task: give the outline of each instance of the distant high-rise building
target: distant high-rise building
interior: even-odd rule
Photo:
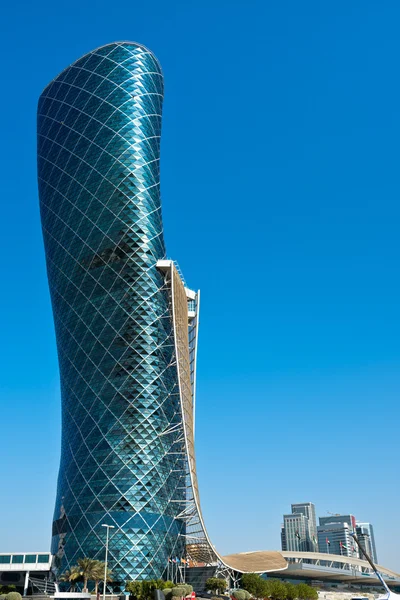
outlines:
[[[378,561],[376,547],[373,527],[371,523],[359,522],[357,522],[356,525],[363,530],[363,534],[365,532],[369,535],[371,548],[371,557],[374,563],[378,563]]]
[[[335,522],[331,523],[321,524],[317,527],[319,552],[345,556],[358,557],[358,550],[354,541],[350,534],[353,532],[352,526],[345,522]]]
[[[356,530],[357,538],[361,547],[367,554],[369,556],[372,558],[372,546],[369,534],[366,528],[361,527],[357,525]],[[362,555],[361,558],[365,558]],[[361,551],[360,554],[361,556]]]
[[[342,524],[347,523],[351,531],[355,533],[356,524],[356,520],[354,515],[348,514],[336,514],[334,515],[330,515],[326,517],[319,517],[319,525],[322,526],[333,523]]]
[[[292,514],[302,514],[308,518],[309,541],[310,551],[318,551],[317,529],[316,516],[315,505],[311,502],[304,503],[291,504]]]
[[[284,525],[282,525],[281,528],[281,545],[282,551],[287,551],[286,534]]]
[[[283,529],[283,533],[281,533],[282,546],[282,550],[293,551],[310,551],[309,526],[309,522],[307,517],[303,514],[299,513],[294,514],[289,514],[283,515],[284,520]]]

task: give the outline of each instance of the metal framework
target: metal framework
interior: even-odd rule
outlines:
[[[359,558],[325,553],[287,551],[283,551],[282,554],[289,564],[288,571],[288,576],[292,575],[297,569],[301,574],[301,571],[312,571],[314,566],[316,568],[314,576],[326,579],[337,579],[338,577],[344,580],[375,584],[379,583],[379,577],[376,576],[376,572],[367,561]],[[400,574],[382,566],[376,564],[376,568],[389,584],[400,585]]]
[[[201,565],[214,565],[219,576],[229,578],[235,586],[242,573],[247,571],[264,573],[273,570],[284,570],[288,565],[279,552],[261,552],[247,553],[233,557],[223,557],[216,551],[209,538],[202,515],[196,468],[194,437],[197,351],[199,320],[199,304],[200,292],[195,292],[185,287],[181,274],[173,260],[159,260],[156,267],[164,274],[165,284],[170,296],[175,345],[175,353],[177,365],[182,418],[178,424],[173,424],[161,435],[176,434],[178,431],[185,463],[185,500],[182,510],[176,518],[185,520],[185,563],[192,566]],[[180,571],[183,576],[184,567]]]
[[[173,260],[162,260],[157,262],[158,269],[164,273],[166,286],[170,293],[179,384],[182,420],[169,429],[170,434],[180,430],[185,467],[184,479],[185,485],[184,497],[185,501],[181,511],[177,517],[185,521],[185,547],[186,559],[193,565],[200,563],[208,565],[221,562],[220,556],[214,549],[209,539],[202,516],[199,495],[196,467],[194,440],[194,425],[197,348],[199,317],[199,292],[194,292],[185,287],[180,274]]]

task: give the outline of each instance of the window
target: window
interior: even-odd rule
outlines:
[[[37,559],[37,555],[25,555],[25,563],[36,563]]]
[[[0,564],[9,564],[11,561],[11,555],[4,555],[0,556]]]
[[[12,563],[14,564],[19,563],[23,563],[23,555],[13,555],[12,558]]]
[[[50,556],[48,555],[38,555],[38,563],[46,563],[50,562]]]
[[[8,584],[12,582],[14,582],[18,583],[20,580],[20,574],[15,572],[7,572],[7,571],[0,574],[0,580],[5,583]]]

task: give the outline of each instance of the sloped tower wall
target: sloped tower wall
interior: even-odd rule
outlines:
[[[109,558],[115,581],[159,577],[166,571],[168,556],[183,556],[186,521],[179,516],[184,514],[186,459],[182,451],[182,431],[177,425],[182,422],[170,295],[156,263],[165,257],[160,200],[159,159],[163,89],[163,77],[157,60],[144,46],[123,41],[94,50],[71,65],[47,86],[40,97],[38,111],[38,172],[41,216],[58,351],[62,398],[62,446],[53,529],[52,547],[60,574],[84,556],[104,560],[106,532],[103,523],[115,526],[110,532]]]

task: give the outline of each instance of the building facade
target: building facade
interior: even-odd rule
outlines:
[[[368,531],[364,527],[356,526],[356,532],[358,541],[361,547],[368,556],[375,562],[373,558],[372,545],[370,537]],[[365,558],[363,554],[359,548],[359,553],[361,558]]]
[[[324,525],[319,525],[317,529],[318,533],[318,538],[319,552],[328,554],[346,556],[355,558],[359,556],[357,547],[351,535],[353,531],[351,527],[346,523],[328,523]]]
[[[353,514],[334,514],[326,517],[319,517],[319,525],[323,526],[324,525],[334,523],[342,524],[347,523],[351,531],[355,533],[356,524],[356,520]]]
[[[38,169],[40,209],[60,369],[62,404],[62,433],[61,456],[53,528],[52,549],[60,575],[84,556],[104,561],[106,528],[101,525],[110,525],[109,560],[115,581],[161,577],[166,573],[170,556],[210,562],[216,558],[204,528],[199,502],[194,451],[194,402],[199,294],[186,288],[174,262],[166,259],[161,210],[159,169],[163,78],[159,62],[149,50],[134,42],[118,42],[93,50],[68,67],[45,88],[40,97],[38,109]]]
[[[319,525],[317,529],[318,533],[318,541],[320,552],[325,552],[347,556],[355,557],[359,557],[359,550],[352,536],[356,531],[356,521],[354,515],[348,514],[333,514],[326,517],[319,517]]]
[[[318,552],[318,545],[315,504],[308,502],[308,503],[291,504],[292,514],[283,515],[283,524],[281,530],[281,547],[283,551],[293,551]]]
[[[307,517],[308,521],[308,527],[309,547],[310,551],[318,552],[317,527],[316,516],[316,512],[315,505],[311,502],[307,502],[305,503],[291,504],[292,514],[298,513],[302,514]]]
[[[371,557],[374,563],[378,564],[378,560],[375,539],[373,526],[371,523],[359,522],[357,521],[356,525],[356,529],[361,528],[362,533],[368,535],[369,537],[371,548]]]
[[[281,547],[282,551],[287,551],[286,533],[284,524],[281,527]]]
[[[299,512],[294,514],[289,514],[283,515],[284,522],[283,525],[283,535],[281,532],[282,550],[293,551],[309,551],[309,526],[307,517]]]

